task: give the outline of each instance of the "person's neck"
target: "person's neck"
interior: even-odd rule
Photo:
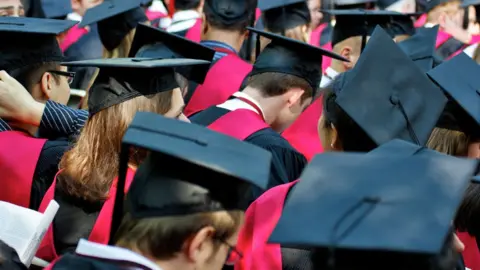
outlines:
[[[8,123],[14,130],[24,132],[34,137],[38,129],[38,127],[27,124],[14,122],[10,122]]]
[[[215,41],[222,42],[229,45],[233,48],[238,52],[240,51],[245,38],[245,36],[240,33],[236,31],[232,31],[216,29],[212,29],[210,26],[210,29],[204,34],[203,39],[204,40],[210,40]]]
[[[282,107],[282,100],[280,96],[276,97],[264,97],[262,93],[258,89],[247,86],[242,92],[247,95],[258,103],[263,111],[265,120],[267,124],[271,125],[277,118],[280,111]]]
[[[332,60],[330,67],[332,69],[338,73],[342,73],[346,71],[347,71],[341,61],[333,59]]]

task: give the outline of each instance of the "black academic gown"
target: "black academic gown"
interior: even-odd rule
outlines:
[[[12,248],[0,240],[0,270],[27,270],[27,267],[21,263],[21,262],[16,251]]]
[[[447,59],[455,53],[465,47],[464,43],[452,37],[451,37],[436,49],[436,53],[441,59],[445,60]]]
[[[295,150],[281,135],[270,128],[266,128],[256,132],[246,138],[245,141],[266,149],[272,153],[272,164],[270,178],[268,188],[283,184],[297,180],[307,163],[306,158],[300,153]],[[199,124],[204,126],[208,126],[225,114],[231,111],[218,107],[211,107],[206,110],[193,115],[190,119],[193,123]],[[257,190],[253,190],[253,200],[259,197],[263,191]]]
[[[91,270],[121,270],[125,268],[109,262],[107,261],[103,261],[71,254],[65,254],[52,268],[52,270],[70,270],[74,269]]]

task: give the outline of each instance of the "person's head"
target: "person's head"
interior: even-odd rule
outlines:
[[[92,8],[104,2],[102,1],[104,0],[71,0],[72,6],[73,11],[83,17],[88,9]]]
[[[321,23],[323,16],[322,12],[320,11],[322,6],[322,1],[320,0],[308,0],[307,2],[309,10],[310,10],[310,15],[311,19],[310,28],[312,30],[316,29]]]
[[[25,12],[24,7],[21,1],[22,0],[0,0],[0,17],[6,16],[11,17],[9,16],[16,17],[21,17],[25,16]]]
[[[341,72],[347,71],[353,69],[357,62],[360,56],[361,52],[362,36],[354,36],[343,40],[333,45],[333,51],[338,54],[349,60],[349,62],[345,62],[334,60],[332,60],[332,66],[336,71]]]
[[[427,23],[438,24],[445,24],[446,20],[452,21],[459,27],[463,27],[463,10],[459,8],[461,2],[457,0],[452,1],[444,2],[434,7],[428,11],[427,16]]]
[[[110,58],[124,58],[128,57],[134,37],[135,37],[135,29],[133,29],[127,34],[126,34],[117,47],[116,47],[112,50],[110,50],[104,47],[103,54],[103,58],[107,59]]]
[[[10,75],[22,84],[30,93],[35,100],[42,103],[46,103],[49,99],[55,102],[66,105],[70,97],[70,88],[69,83],[73,78],[74,74],[67,72],[67,68],[63,66],[60,66],[58,62],[48,62],[46,63],[40,63],[26,66],[16,69],[10,71]]]
[[[277,131],[282,131],[295,121],[299,116],[307,107],[312,101],[314,90],[310,84],[304,79],[294,75],[272,72],[268,72],[251,76],[248,81],[248,87],[256,90],[265,99],[271,99],[277,112],[275,116],[270,119],[270,126]]]
[[[203,8],[204,2],[206,0],[176,0],[174,4],[175,9],[176,11],[195,10],[201,12]]]
[[[180,269],[191,270],[221,270],[229,256],[233,259],[238,254],[230,248],[236,246],[239,229],[243,222],[244,213],[240,211],[219,211],[179,216],[175,216],[141,219],[136,219],[127,213],[124,217],[116,236],[116,245],[136,252],[148,258],[166,270]]]
[[[432,149],[449,155],[461,157],[476,158],[476,159],[480,158],[480,139],[475,139],[470,136],[466,135],[464,132],[442,128],[435,128],[432,133],[428,142],[427,146]]]

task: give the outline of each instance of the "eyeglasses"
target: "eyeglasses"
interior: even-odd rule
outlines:
[[[71,84],[73,81],[75,77],[76,72],[69,72],[54,70],[49,70],[48,72],[62,76],[67,77],[67,80],[68,84]]]
[[[216,240],[229,247],[228,253],[227,254],[227,258],[225,262],[225,265],[229,266],[233,266],[243,258],[243,254],[234,246],[231,245],[225,241],[221,239],[216,239]]]

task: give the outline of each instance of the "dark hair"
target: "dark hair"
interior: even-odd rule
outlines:
[[[246,10],[248,14],[238,19],[234,22],[228,23],[225,22],[225,18],[220,15],[215,13],[211,8],[204,8],[203,13],[204,13],[206,22],[212,26],[221,30],[238,31],[242,33],[247,32],[246,27],[252,25],[255,19],[256,6],[257,0],[244,0],[252,3],[249,4],[249,10]]]
[[[345,81],[345,73],[341,73],[333,82],[333,83],[326,88],[322,90],[323,94],[323,113],[325,126],[322,128],[329,128],[333,124],[337,130],[338,136],[343,147],[343,150],[347,152],[368,152],[376,148],[376,144],[356,122],[336,103],[337,95],[341,90]]]
[[[195,9],[199,7],[201,2],[201,0],[175,0],[174,5],[175,9],[178,10],[186,10]]]
[[[264,96],[269,97],[281,95],[287,92],[293,88],[299,88],[304,90],[305,92],[302,96],[302,101],[313,96],[313,90],[311,86],[306,80],[294,75],[286,74],[282,73],[268,72],[251,76],[248,80],[248,86],[260,90]]]
[[[44,63],[40,63],[27,66],[10,71],[9,74],[14,78],[27,89],[27,91],[31,92],[32,88],[35,84],[39,83],[44,73],[48,72],[50,70],[59,70],[59,64],[55,62],[48,62]],[[51,73],[52,76],[57,83],[59,80],[59,75]]]
[[[472,182],[465,193],[463,200],[457,212],[456,216],[454,220],[454,225],[456,229],[462,232],[467,232],[478,239],[480,236],[480,184]]]

